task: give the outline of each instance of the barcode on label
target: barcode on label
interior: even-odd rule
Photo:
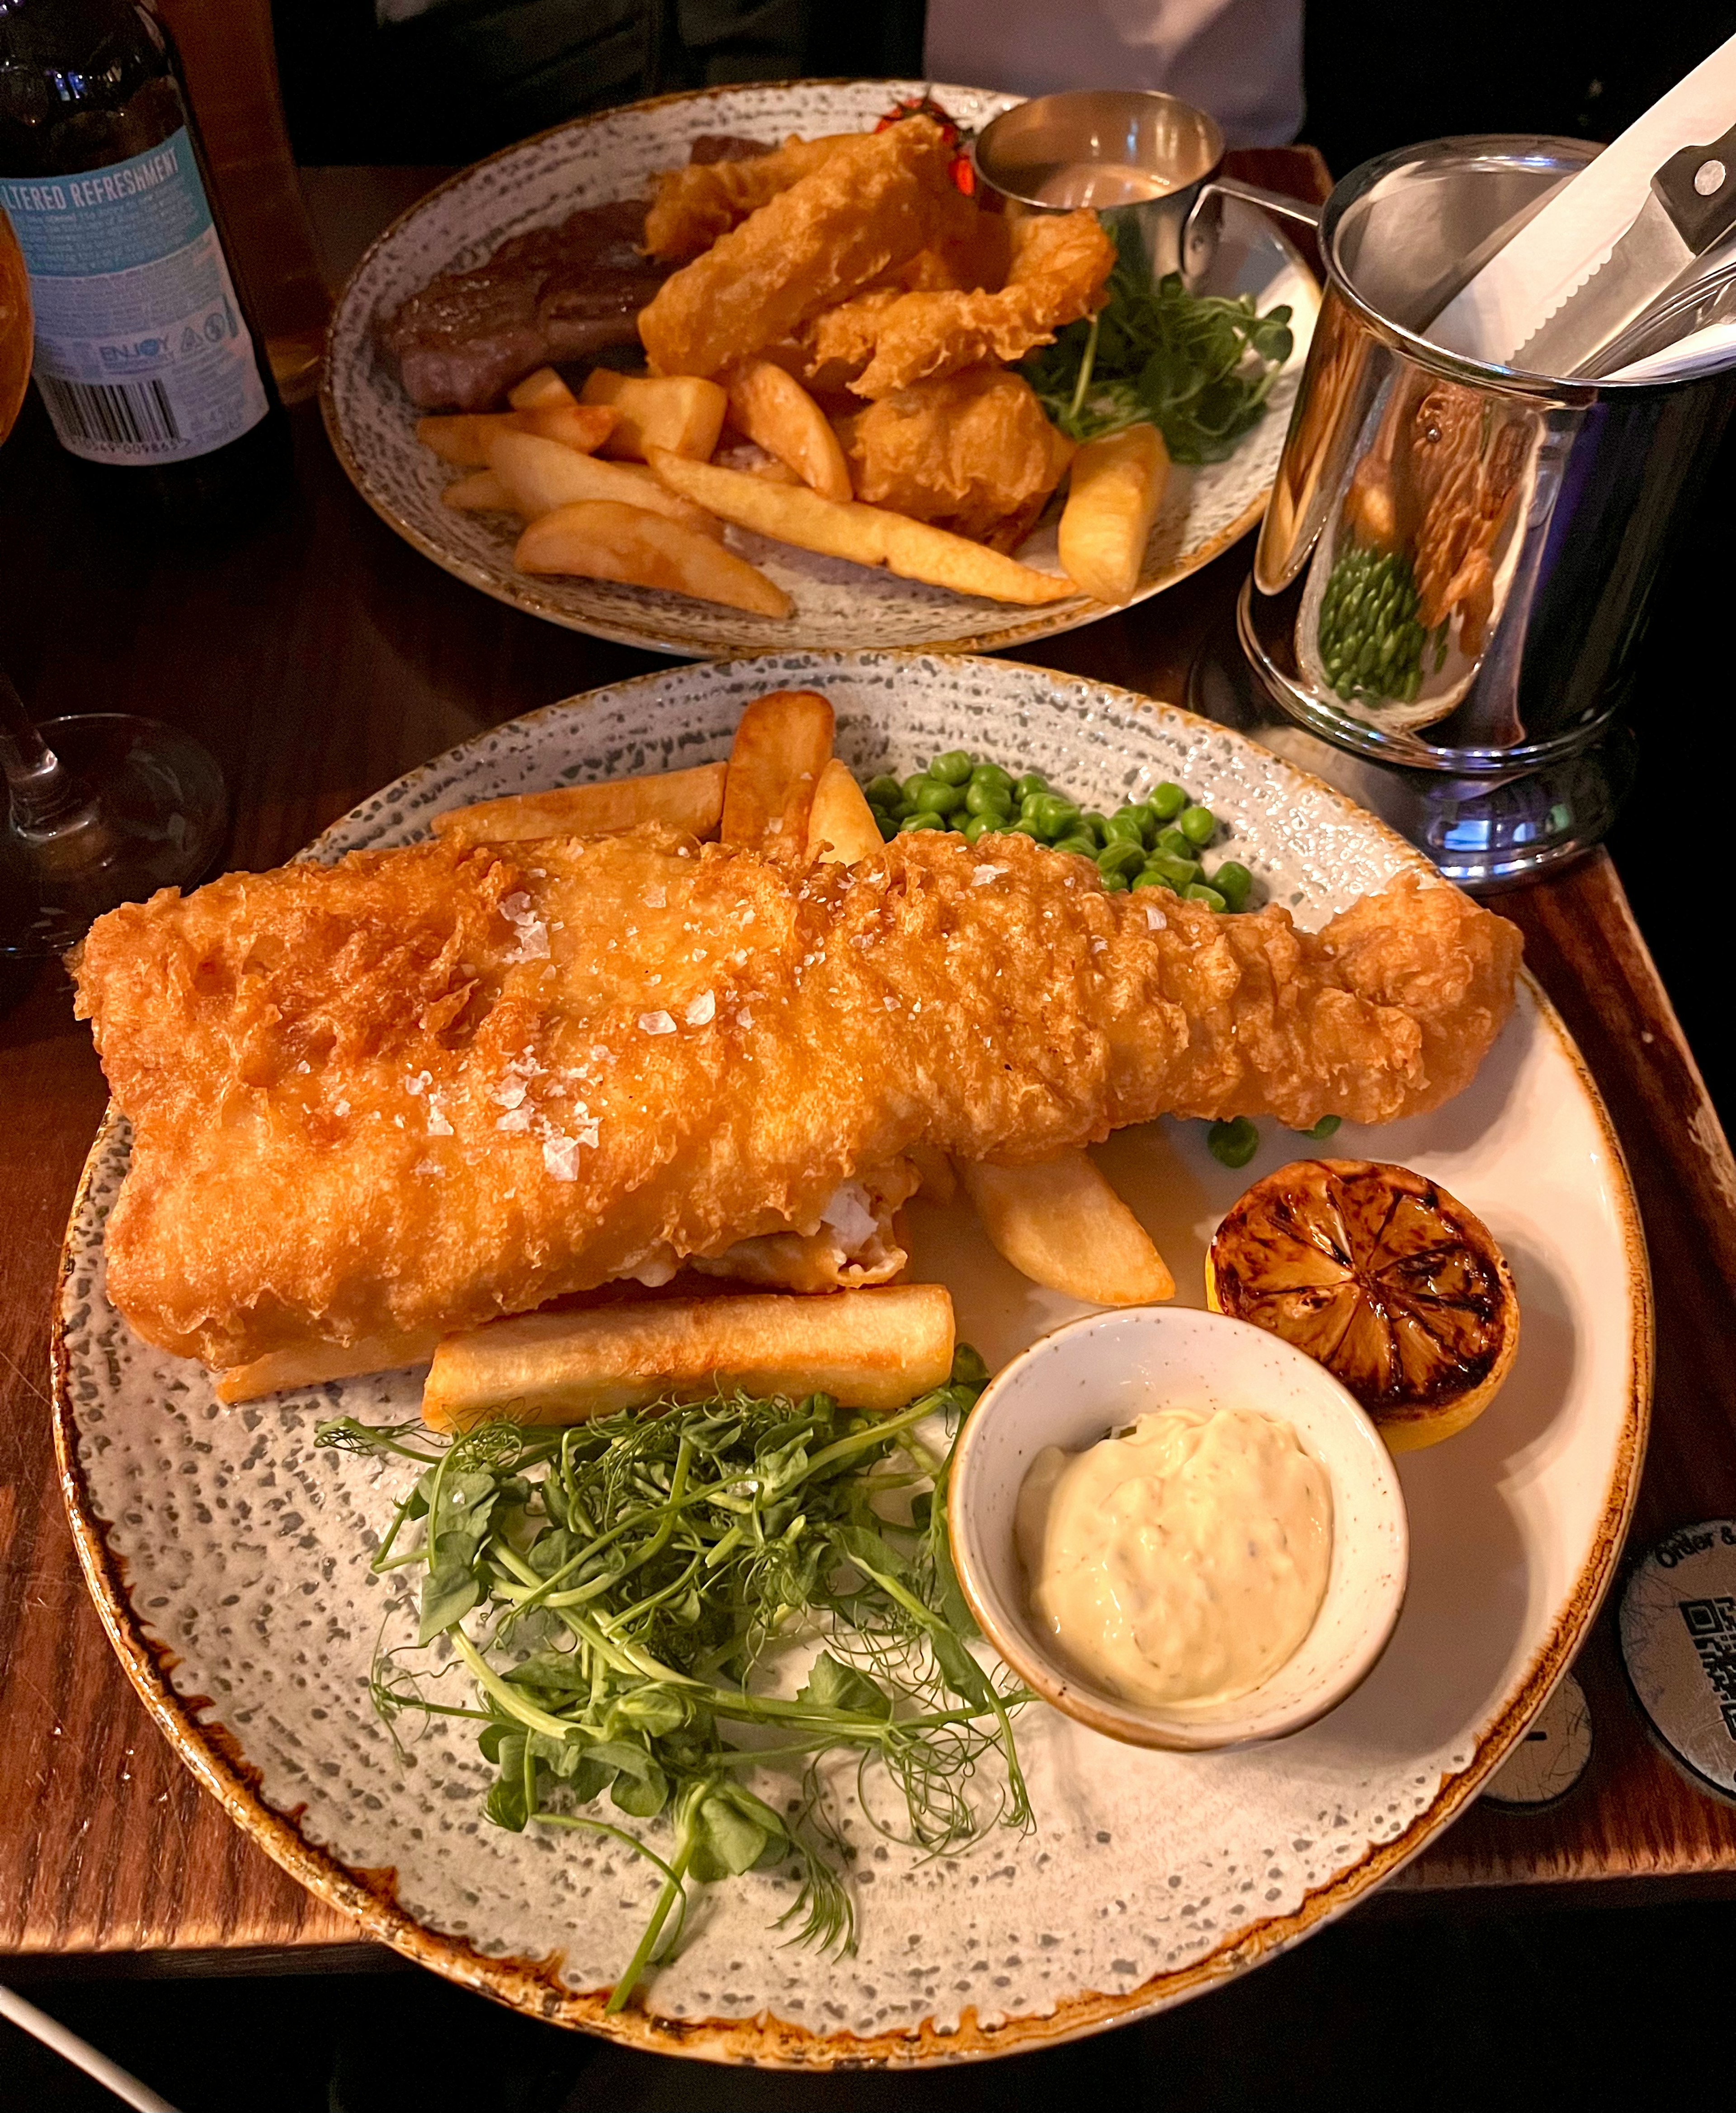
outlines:
[[[161,383],[153,380],[135,384],[93,385],[39,376],[39,381],[55,424],[64,440],[110,447],[148,447],[176,443],[182,438],[169,399]]]

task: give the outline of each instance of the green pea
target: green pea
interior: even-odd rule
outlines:
[[[1044,834],[1037,823],[1027,817],[1012,824],[1006,833],[1020,833],[1035,842],[1045,842]]]
[[[1172,883],[1154,868],[1148,865],[1133,877],[1130,884],[1132,889],[1155,887],[1172,893],[1176,891]]]
[[[966,842],[973,845],[976,842],[988,824],[984,818],[980,816],[973,816],[962,825],[960,832]]]
[[[966,796],[961,786],[931,779],[925,781],[915,796],[914,805],[917,812],[947,815],[963,806]]]
[[[1094,839],[1085,833],[1077,831],[1056,839],[1051,847],[1058,852],[1066,852],[1094,860],[1099,848]]]
[[[919,792],[930,781],[925,771],[912,774],[902,781],[899,789],[902,799],[907,806],[914,807]]]
[[[1015,796],[1021,801],[1035,795],[1046,794],[1049,790],[1047,780],[1039,773],[1030,772],[1022,775],[1016,781],[1012,789]]]
[[[953,1385],[979,1390],[986,1386],[990,1375],[985,1362],[974,1347],[961,1341],[956,1346],[950,1377]]]
[[[1003,815],[1010,812],[1011,803],[1008,792],[991,784],[980,784],[973,778],[965,790],[965,805],[968,812],[974,815],[997,813]]]
[[[1260,1142],[1258,1126],[1247,1116],[1239,1116],[1230,1121],[1214,1121],[1209,1127],[1207,1141],[1208,1151],[1226,1167],[1237,1170],[1246,1166],[1256,1153]]]
[[[1152,844],[1161,824],[1154,809],[1149,802],[1128,804],[1119,811],[1133,818],[1139,824],[1144,841],[1149,847]]]
[[[1148,804],[1159,822],[1171,822],[1185,810],[1189,803],[1189,797],[1184,788],[1173,782],[1166,781],[1157,786],[1148,796]]]
[[[1040,796],[1033,810],[1032,816],[1051,839],[1070,832],[1080,819],[1079,810],[1058,795]]]
[[[1125,807],[1107,820],[1104,831],[1106,842],[1125,842],[1144,848],[1146,841],[1144,828],[1136,810]]]
[[[1085,828],[1094,837],[1099,847],[1107,842],[1108,817],[1098,810],[1086,810],[1082,818]]]
[[[1179,893],[1200,881],[1201,869],[1197,861],[1176,857],[1160,851],[1153,854],[1147,863],[1146,870],[1158,874]]]
[[[1238,913],[1246,907],[1253,884],[1253,877],[1249,869],[1236,861],[1225,860],[1208,878],[1210,885],[1223,896],[1231,910]]]
[[[905,818],[899,824],[898,833],[905,833],[928,830],[945,830],[948,825],[942,816],[930,811],[919,811]]]
[[[1010,833],[1016,826],[1010,811],[1001,808],[975,818],[983,823],[982,833]]]
[[[985,763],[976,766],[971,774],[971,786],[994,789],[1000,793],[1005,804],[1011,805],[1014,792],[1014,780],[1011,774],[998,764]]]
[[[1111,872],[1102,874],[1102,885],[1105,892],[1127,892],[1130,885],[1128,879],[1121,874]]]
[[[1154,852],[1183,859],[1193,859],[1195,847],[1178,828],[1170,827],[1159,831],[1154,847]]]
[[[1026,793],[1020,799],[1019,818],[1021,821],[1035,821],[1039,814],[1043,803],[1053,796],[1045,792]]]
[[[1198,848],[1203,848],[1210,844],[1217,831],[1217,819],[1210,809],[1195,805],[1187,809],[1181,816],[1177,827],[1190,843]]]
[[[966,784],[971,778],[975,767],[974,759],[965,751],[955,751],[945,753],[934,759],[929,765],[929,777],[942,783],[956,786]]]
[[[1331,1138],[1341,1128],[1342,1118],[1336,1115],[1329,1114],[1323,1117],[1313,1125],[1300,1134],[1312,1141],[1323,1142]]]
[[[874,810],[874,815],[884,841],[889,841],[899,831],[902,818],[889,814],[881,810]]]
[[[1227,907],[1226,899],[1215,889],[1202,883],[1195,883],[1187,886],[1182,892],[1183,899],[1203,902],[1217,912],[1224,912]]]
[[[1144,851],[1139,844],[1122,839],[1112,841],[1098,856],[1099,869],[1106,875],[1114,873],[1126,879],[1144,868]]]
[[[892,809],[901,804],[904,796],[903,787],[897,778],[889,774],[882,774],[871,780],[865,788],[866,795],[870,805]]]

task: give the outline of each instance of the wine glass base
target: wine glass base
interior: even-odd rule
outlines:
[[[11,814],[0,833],[0,958],[41,958],[74,945],[96,918],[123,902],[143,900],[162,888],[185,886],[200,879],[216,857],[228,823],[227,798],[219,766],[199,742],[162,723],[132,714],[103,713],[39,722],[38,731],[63,764],[95,795],[85,823],[43,837],[23,833]]]

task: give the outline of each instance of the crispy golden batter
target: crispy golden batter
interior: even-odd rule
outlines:
[[[982,366],[911,386],[870,406],[843,426],[854,490],[860,499],[978,539],[991,536],[1004,521],[1028,524],[1067,470],[1075,447],[1049,421],[1028,383],[1008,368]]]
[[[1428,1109],[1468,1084],[1510,1007],[1518,933],[1450,888],[1404,880],[1308,936],[1280,909],[1227,917],[1155,891],[1107,895],[1090,863],[1005,836],[972,849],[954,837],[911,835],[855,867],[788,868],[653,827],[609,839],[466,849],[441,842],[222,879],[183,900],[171,891],[98,920],[74,965],[112,1089],[135,1128],[132,1167],[107,1227],[108,1294],[148,1341],[230,1367],[290,1347],[468,1326],[625,1276],[663,1276],[683,1259],[819,1222],[845,1184],[925,1145],[971,1160],[1037,1158],[1167,1111],[1213,1118],[1269,1111],[1299,1128],[1329,1112],[1372,1122]]]
[[[873,345],[872,358],[848,385],[857,394],[875,400],[921,380],[945,375],[988,361],[1015,362],[1036,346],[1051,342],[1058,330],[1094,312],[1114,264],[1115,249],[1092,212],[1083,211],[1063,216],[1026,218],[1011,226],[1012,256],[1005,285],[1000,291],[913,291],[875,311],[870,326],[857,333]]]
[[[666,281],[640,316],[640,335],[650,358],[661,372],[710,377],[789,334],[809,317],[838,303],[955,229],[969,208],[949,178],[950,152],[938,126],[925,119],[911,119],[880,133],[848,139],[818,168],[775,197]]]
[[[696,257],[754,212],[821,166],[846,142],[864,135],[845,134],[805,141],[793,135],[778,151],[750,158],[692,165],[661,174],[645,226],[645,248],[654,257],[679,262]]]

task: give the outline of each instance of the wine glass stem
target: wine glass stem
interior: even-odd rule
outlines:
[[[62,828],[90,804],[90,793],[75,776],[66,769],[41,737],[10,678],[0,668],[0,760],[10,797],[13,826],[23,835],[41,838]]]

